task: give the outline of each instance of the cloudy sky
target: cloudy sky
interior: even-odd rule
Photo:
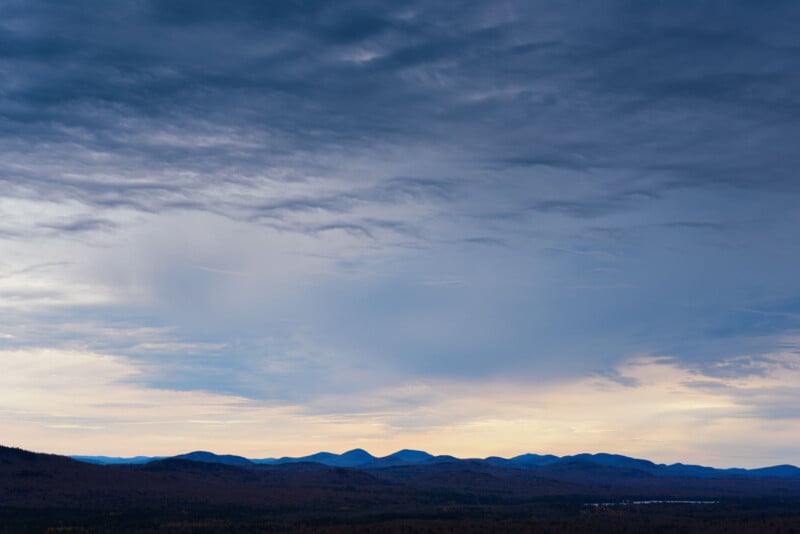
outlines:
[[[800,462],[800,238],[800,5],[794,2],[488,2],[111,0],[7,0],[0,4],[0,419],[3,444],[68,454],[169,454],[199,449],[264,457],[363,447],[378,455],[406,447],[465,456],[611,451],[660,461],[750,466]]]

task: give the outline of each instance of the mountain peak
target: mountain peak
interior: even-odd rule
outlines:
[[[400,458],[408,460],[411,459],[429,459],[435,457],[426,451],[410,449],[402,449],[385,457],[388,458]]]
[[[366,450],[360,448],[356,448],[346,452],[341,455],[341,457],[356,458],[363,458],[367,460],[376,458]]]
[[[174,456],[171,459],[177,459],[208,463],[217,463],[229,465],[252,465],[253,462],[244,457],[233,455],[220,455],[207,451],[195,451]]]

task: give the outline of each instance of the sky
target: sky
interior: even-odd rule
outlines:
[[[0,12],[0,443],[61,454],[166,455],[201,449],[259,458],[364,448],[377,455],[408,447],[467,457],[537,453],[613,452],[669,463],[681,461],[724,467],[800,464],[800,208],[800,4],[795,2],[697,1],[395,1],[5,0]]]

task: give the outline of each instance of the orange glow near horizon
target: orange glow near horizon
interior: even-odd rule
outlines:
[[[371,392],[373,399],[382,399],[384,407],[357,414],[336,406],[352,406],[355,400],[344,395],[321,398],[306,406],[278,406],[245,398],[198,391],[176,391],[149,388],[136,382],[144,371],[124,358],[79,351],[26,350],[2,352],[2,358],[13,370],[0,377],[0,403],[7,444],[50,453],[120,456],[178,454],[198,449],[257,458],[305,455],[325,450],[338,453],[361,447],[380,457],[404,448],[423,449],[434,454],[449,454],[460,457],[511,456],[529,452],[562,455],[584,452],[608,452],[649,459],[659,463],[689,462],[720,467],[758,467],[787,461],[758,455],[756,445],[799,442],[800,432],[787,425],[763,426],[744,402],[758,394],[788,386],[800,380],[800,369],[787,370],[784,356],[777,355],[761,376],[733,380],[713,379],[675,365],[669,359],[644,357],[629,361],[617,370],[628,379],[628,386],[600,376],[532,386],[499,381],[477,385],[449,381],[421,383]],[[412,411],[385,400],[413,393],[428,401]]]

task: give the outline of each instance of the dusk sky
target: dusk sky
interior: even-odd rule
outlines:
[[[62,454],[163,455],[203,449],[258,458],[364,448],[377,455],[408,447],[464,457],[542,453],[612,452],[661,461],[749,467],[800,461],[800,2],[362,1],[4,0],[0,13],[0,444]]]

